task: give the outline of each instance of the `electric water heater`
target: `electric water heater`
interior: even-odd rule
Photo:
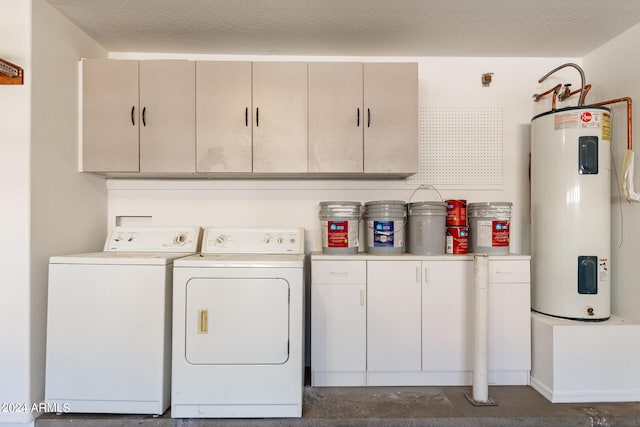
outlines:
[[[531,124],[531,207],[532,309],[543,314],[569,319],[598,321],[610,318],[610,168],[611,118],[609,108],[580,106],[554,110],[535,116]]]

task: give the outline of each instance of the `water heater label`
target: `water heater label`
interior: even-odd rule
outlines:
[[[601,139],[604,140],[610,141],[611,139],[611,116],[608,114],[603,114],[602,119],[602,134]]]
[[[602,120],[602,114],[598,112],[592,112],[586,111],[581,113],[580,114],[580,120],[581,128],[586,129],[597,129],[601,128]]]
[[[554,130],[577,128],[579,125],[579,119],[578,114],[574,112],[558,114],[554,115]]]
[[[602,127],[602,113],[599,112],[579,111],[566,112],[568,113],[556,114],[554,117],[554,130],[569,129],[576,129],[580,128],[585,129],[598,129]]]
[[[600,258],[598,262],[598,279],[600,282],[604,282],[608,281],[609,277],[608,259],[604,258]]]

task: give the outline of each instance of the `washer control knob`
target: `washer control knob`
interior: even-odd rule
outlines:
[[[271,239],[273,239],[269,236],[266,236],[264,239],[264,241],[266,244],[270,244],[271,243]]]
[[[278,244],[282,244],[284,240],[282,239],[284,238],[281,237],[277,238],[277,242]]]
[[[188,238],[186,234],[185,233],[181,233],[174,239],[174,243],[179,246],[181,246],[185,244],[187,242]]]
[[[220,247],[225,245],[227,240],[225,236],[223,235],[219,235],[215,237],[214,244],[219,247]]]

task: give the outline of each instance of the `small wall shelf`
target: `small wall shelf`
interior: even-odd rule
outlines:
[[[7,61],[0,58],[0,85],[24,85],[24,70],[20,67]]]

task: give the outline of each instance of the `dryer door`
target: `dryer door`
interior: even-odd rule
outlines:
[[[274,365],[286,363],[289,357],[289,284],[285,279],[277,278],[192,278],[186,284],[186,339],[185,357],[190,364],[209,365],[269,364]]]

